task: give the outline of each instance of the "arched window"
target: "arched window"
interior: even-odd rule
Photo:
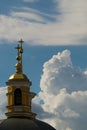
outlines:
[[[22,105],[22,94],[20,89],[18,87],[14,92],[14,101],[15,105]]]

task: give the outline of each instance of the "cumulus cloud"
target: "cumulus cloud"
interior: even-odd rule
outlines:
[[[42,12],[38,10],[39,13],[38,13],[34,11],[34,13],[30,13],[29,11],[25,11],[23,10],[24,6],[22,9],[21,7],[19,11],[12,11],[9,15],[9,16],[4,15],[0,15],[0,29],[1,27],[0,34],[0,39],[3,40],[16,40],[20,38],[21,36],[29,45],[31,40],[32,44],[39,45],[78,45],[87,44],[87,37],[86,39],[87,33],[87,20],[86,16],[87,12],[87,1],[83,0],[75,0],[71,1],[67,0],[51,0],[55,3],[52,10],[56,10],[56,14],[49,14],[49,16],[46,12]],[[34,2],[34,0],[27,0],[29,3],[29,1]]]
[[[58,130],[78,130],[76,129],[82,130],[87,128],[86,117],[87,119],[87,109],[86,111],[87,105],[87,73],[83,71],[78,67],[73,66],[71,59],[70,52],[69,50],[64,50],[64,51],[59,53],[55,55],[48,61],[44,63],[43,68],[43,73],[42,75],[40,84],[41,88],[41,92],[39,92],[38,96],[33,100],[39,104],[41,101],[42,103],[42,108],[45,114],[45,112],[47,112],[54,116],[50,117],[42,119],[43,120],[51,124]],[[40,116],[40,113],[39,114]],[[39,116],[38,117],[39,119]]]
[[[87,89],[87,84],[86,86],[87,81],[87,77],[86,72],[84,75],[84,72],[78,67],[73,66],[72,63],[70,55],[70,51],[69,50],[65,50],[61,53],[59,52],[58,54],[53,56],[49,61],[45,62],[43,70],[43,73],[41,81],[41,87],[42,85],[41,89],[46,92],[50,92],[50,91],[55,94],[58,93],[59,89],[62,88],[67,88],[67,91],[70,92],[74,91],[78,91],[78,89],[82,90]],[[55,89],[57,86],[57,90]],[[53,87],[56,86],[55,88]],[[44,82],[44,86],[43,84]],[[55,82],[55,86],[54,84]]]

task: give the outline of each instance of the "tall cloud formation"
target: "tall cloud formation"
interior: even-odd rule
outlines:
[[[4,14],[5,15],[1,14],[0,17],[0,40],[11,40],[13,41],[19,39],[21,36],[28,44],[41,45],[80,45],[87,44],[87,23],[87,16],[86,18],[87,10],[87,1],[85,0],[72,0],[74,1],[66,0],[53,0],[49,1],[49,6],[51,3],[51,11],[54,10],[54,12],[50,14],[50,13],[45,12],[38,9],[31,8],[24,6],[19,8],[19,7],[14,10],[14,8],[11,8],[11,10],[8,16]],[[25,2],[30,2],[34,3],[35,2],[41,4],[42,7],[44,5],[38,2],[42,2],[38,0],[22,0]],[[52,7],[52,3],[54,3],[53,5]]]
[[[87,72],[85,71],[83,71],[78,67],[73,66],[70,55],[70,51],[68,50],[64,50],[64,51],[53,56],[50,60],[45,63],[44,64],[43,69],[43,73],[41,79],[40,85],[41,87],[41,91],[38,95],[35,100],[38,104],[42,102],[42,106],[43,112],[39,113],[38,118],[40,118],[41,118],[41,115],[45,115],[43,114],[49,113],[50,116],[42,118],[43,120],[51,124],[58,130],[78,130],[76,129],[82,130],[87,128],[87,124],[86,120],[87,116]],[[37,112],[38,114],[38,110],[39,110],[38,108]],[[39,116],[40,114],[40,117]]]

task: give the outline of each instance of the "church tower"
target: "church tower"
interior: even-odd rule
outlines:
[[[36,115],[36,114],[31,112],[31,106],[32,98],[34,98],[35,94],[36,93],[30,92],[30,87],[32,83],[31,82],[23,72],[22,59],[23,49],[22,45],[23,41],[22,38],[19,42],[18,46],[16,47],[17,51],[17,58],[16,56],[17,64],[14,66],[16,67],[16,71],[15,74],[11,75],[7,82],[6,83],[7,87],[8,85],[8,91],[6,95],[7,95],[8,103],[8,107],[7,105],[8,112],[6,114],[7,118],[14,117],[26,117],[34,119]]]
[[[7,117],[7,119],[2,120],[0,124],[0,130],[57,130],[48,124],[35,118],[36,116],[36,114],[31,111],[31,107],[32,99],[34,98],[35,94],[36,93],[30,92],[30,90],[31,82],[25,74],[23,74],[22,57],[23,52],[22,43],[23,43],[22,38],[19,42],[17,48],[16,46],[17,52],[17,58],[16,56],[17,64],[15,65],[16,69],[16,72],[12,75],[10,77],[6,83],[7,87],[7,96],[8,102],[7,109],[8,109],[7,113],[5,113]]]

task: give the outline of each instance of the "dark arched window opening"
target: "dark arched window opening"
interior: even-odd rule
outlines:
[[[14,101],[15,105],[21,105],[22,103],[22,94],[20,89],[18,88],[17,88],[14,93]]]

